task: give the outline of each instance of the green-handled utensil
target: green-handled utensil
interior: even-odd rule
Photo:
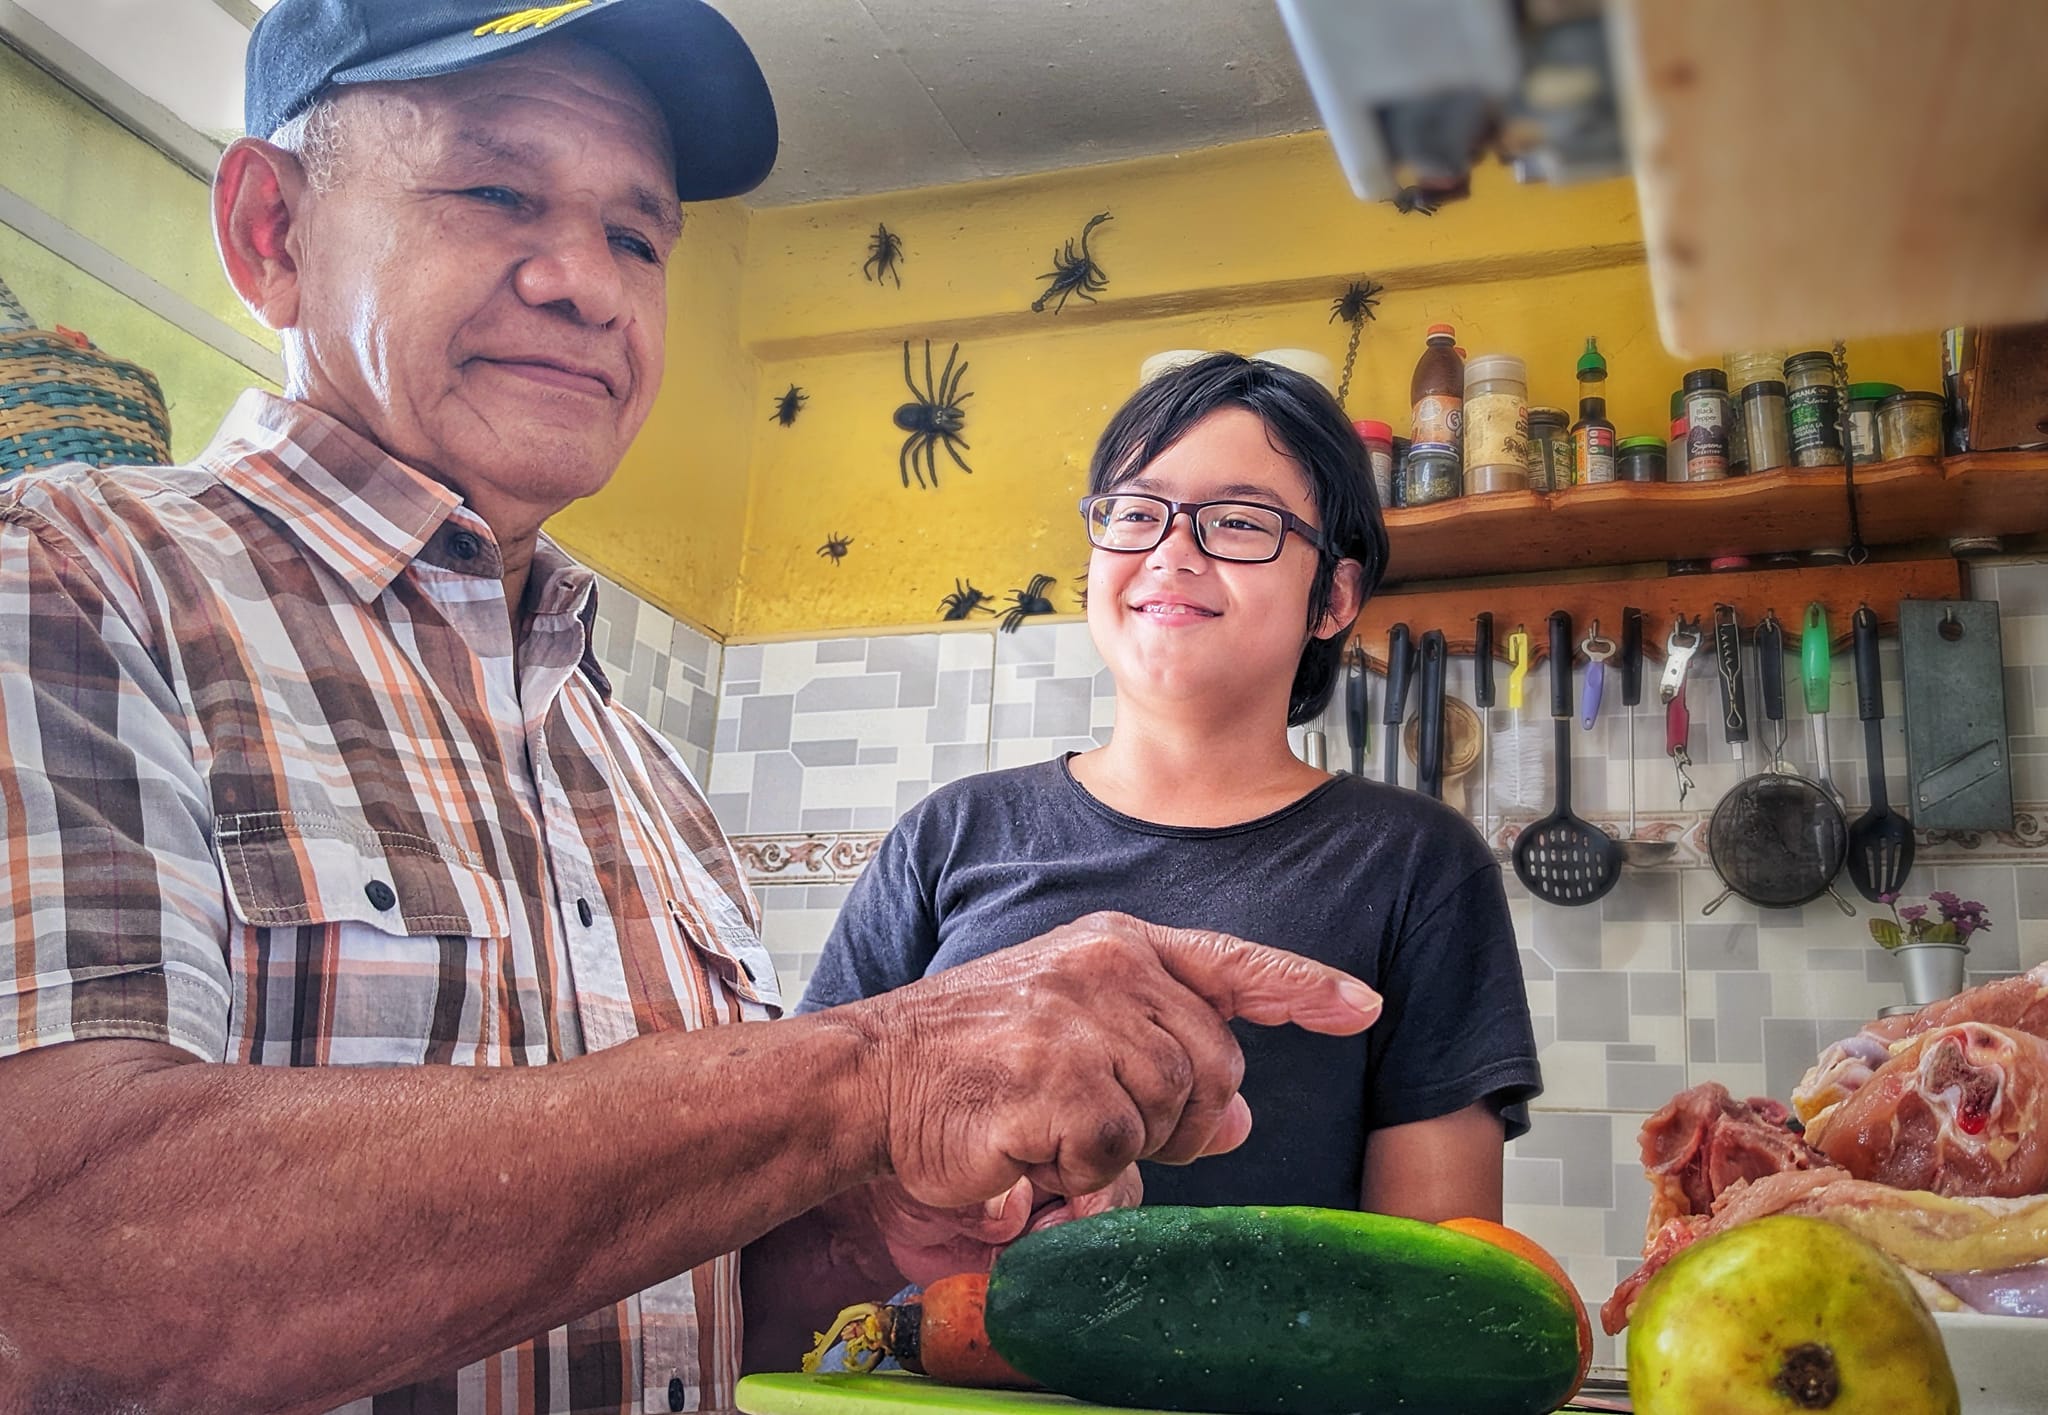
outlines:
[[[1811,602],[1805,611],[1801,644],[1802,681],[1815,757],[1815,779],[1846,818],[1846,801],[1832,778],[1828,719],[1831,691],[1831,645],[1828,618],[1825,607],[1818,602]]]

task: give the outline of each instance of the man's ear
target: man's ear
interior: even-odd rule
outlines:
[[[213,220],[217,244],[229,281],[243,303],[268,328],[281,331],[297,323],[300,296],[294,222],[303,219],[303,203],[309,187],[296,156],[262,139],[243,138],[232,143],[223,155],[212,185]]]
[[[1349,629],[1363,606],[1363,565],[1355,559],[1346,558],[1339,561],[1334,570],[1328,610],[1313,632],[1317,639],[1328,639]]]

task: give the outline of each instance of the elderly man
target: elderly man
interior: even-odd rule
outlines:
[[[1377,1012],[1369,990],[1293,955],[1106,916],[885,997],[786,1022],[746,890],[696,788],[665,741],[614,703],[589,648],[593,579],[539,533],[548,515],[604,486],[658,393],[679,201],[734,195],[764,176],[776,142],[769,95],[745,43],[699,0],[576,0],[524,12],[475,0],[280,0],[250,41],[249,131],[222,159],[213,212],[229,279],[284,344],[287,396],[246,395],[196,464],[166,469],[60,469],[24,479],[0,508],[0,858],[8,885],[0,954],[0,1411],[614,1411],[725,1404],[739,1369],[740,1249],[831,1202],[883,1231],[899,1263],[1013,1235],[1043,1195],[1088,1196],[1120,1183],[1141,1154],[1182,1161],[1238,1143],[1248,1128],[1226,1016],[1355,1032]],[[825,1301],[834,1247],[770,1239],[749,1250],[748,1291]]]

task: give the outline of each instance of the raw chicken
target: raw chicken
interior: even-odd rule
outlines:
[[[1828,1109],[1853,1095],[1888,1058],[1896,1044],[1933,1029],[1968,1021],[1981,1022],[2048,1038],[2048,963],[2023,974],[1973,988],[1910,1013],[1872,1021],[1853,1036],[1828,1047],[1793,1092],[1793,1109],[1809,1126]]]
[[[1971,1021],[1925,1030],[1901,1043],[1858,1089],[1822,1112],[1807,1128],[1806,1140],[1857,1178],[1952,1196],[2026,1196],[2048,1192],[2048,1041],[2023,1031]]]
[[[1622,1282],[1602,1309],[1602,1327],[1612,1335],[1624,1327],[1643,1286],[1682,1249],[1710,1234],[1778,1212],[1823,1218],[1861,1235],[1902,1265],[1931,1308],[2028,1315],[2048,1304],[2048,1197],[1955,1199],[1848,1177],[1839,1169],[1783,1172],[1730,1186],[1715,1201],[1711,1213],[1676,1217],[1653,1237],[1641,1267]]]
[[[1786,1171],[1831,1167],[1832,1162],[1811,1148],[1791,1126],[1787,1107],[1769,1098],[1735,1101],[1724,1086],[1709,1081],[1681,1093],[1644,1124],[1640,1136],[1642,1161],[1653,1191],[1646,1234],[1646,1250],[1654,1247],[1660,1233],[1673,1218],[1708,1214],[1717,1196],[1736,1183]]]

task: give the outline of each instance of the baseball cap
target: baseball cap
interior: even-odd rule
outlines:
[[[666,117],[676,155],[678,192],[683,201],[710,200],[749,192],[767,176],[777,152],[778,132],[772,97],[752,51],[730,22],[702,0],[566,0],[524,8],[512,0],[278,0],[252,31],[245,62],[245,130],[266,138],[309,107],[329,85],[418,79],[446,75],[498,59],[527,44],[566,34],[604,51],[624,63],[650,91]]]

